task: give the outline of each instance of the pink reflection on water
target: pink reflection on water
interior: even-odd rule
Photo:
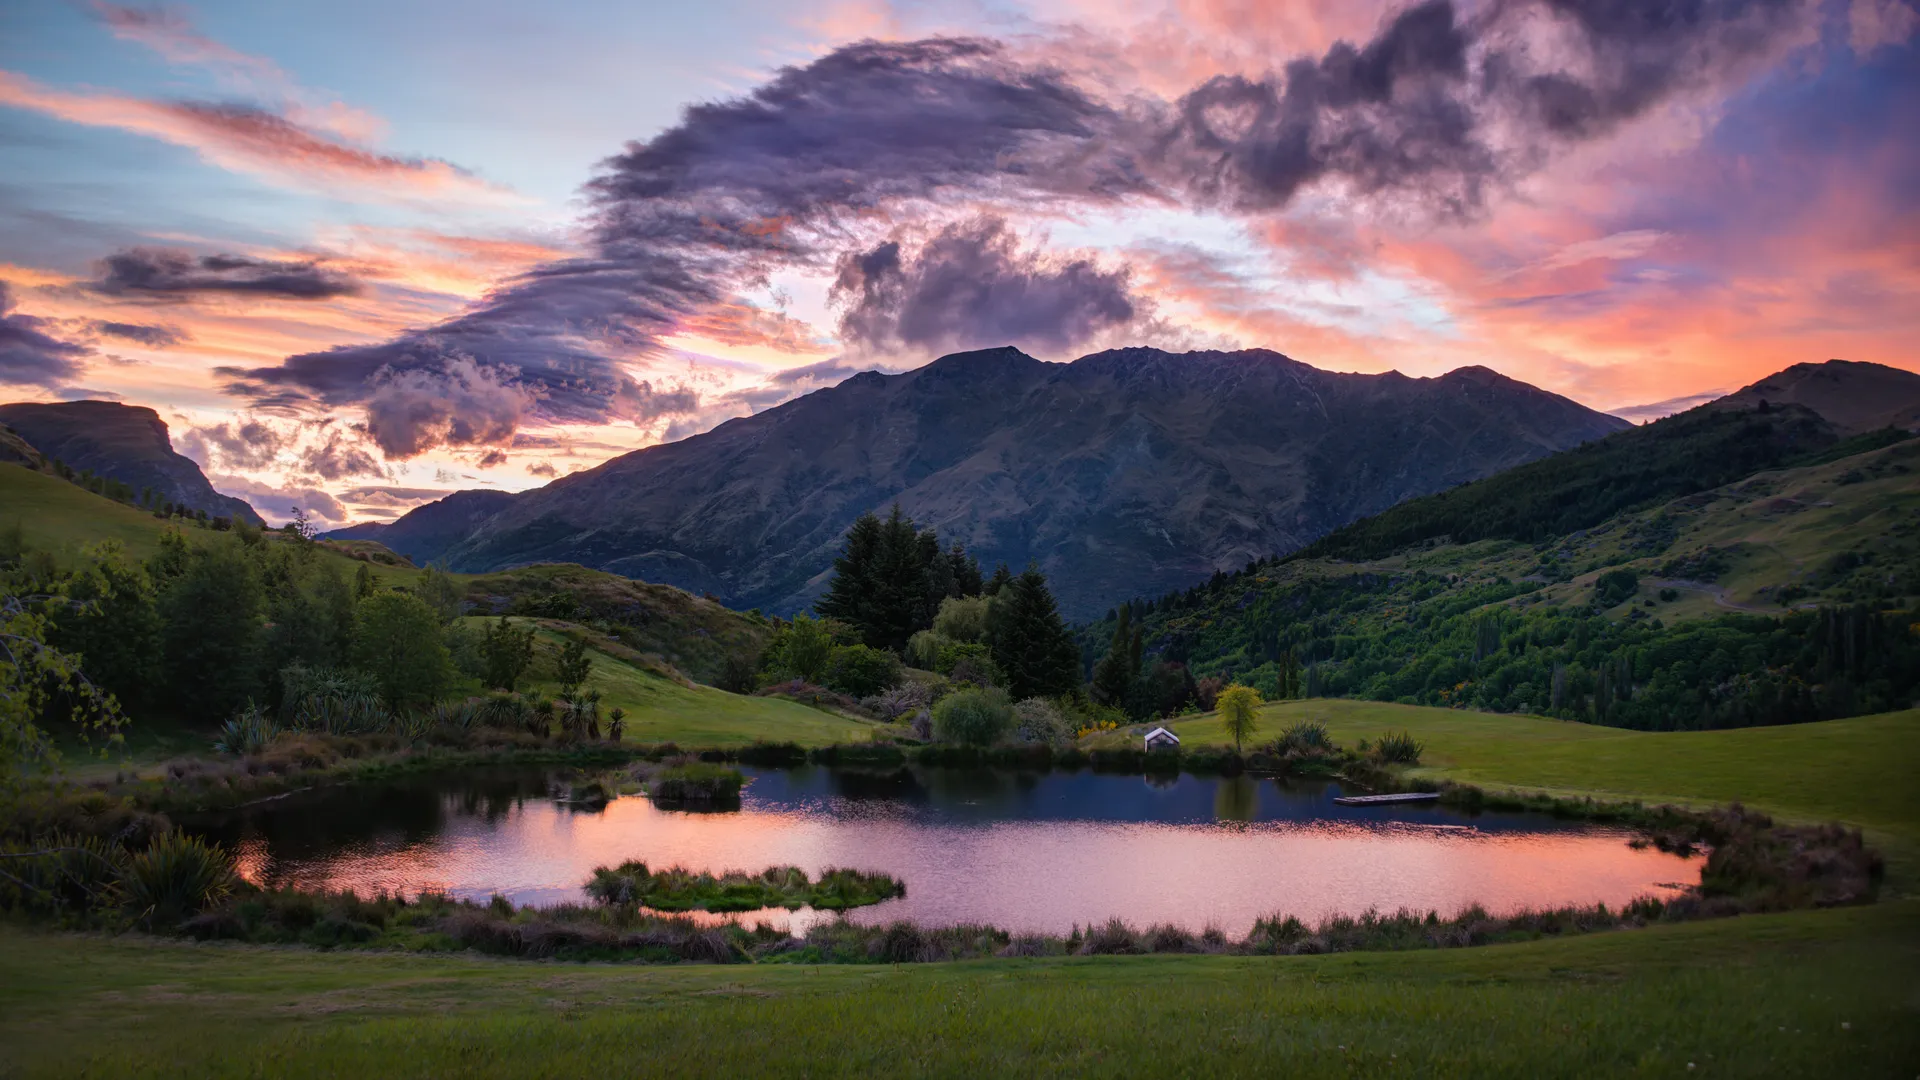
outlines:
[[[977,921],[1012,930],[1059,933],[1117,916],[1138,925],[1166,922],[1242,935],[1265,914],[1292,914],[1310,922],[1334,913],[1406,908],[1450,914],[1476,902],[1493,912],[1605,901],[1611,907],[1697,879],[1697,868],[1675,855],[1630,848],[1620,830],[1487,833],[1465,825],[1272,821],[1181,824],[1087,821],[1001,821],[978,824],[937,824],[884,815],[847,817],[792,810],[705,814],[660,810],[642,798],[622,798],[598,814],[577,813],[543,800],[526,800],[495,821],[453,815],[433,838],[407,843],[372,840],[309,859],[276,860],[257,839],[241,843],[243,874],[256,883],[415,894],[430,888],[480,900],[497,891],[520,903],[548,904],[582,899],[580,887],[595,867],[637,858],[658,869],[677,864],[696,870],[758,869],[790,863],[815,874],[832,866],[887,871],[907,883],[907,897],[853,913],[862,923],[909,919],[932,926]],[[800,928],[817,915],[776,911],[742,916],[744,921]]]

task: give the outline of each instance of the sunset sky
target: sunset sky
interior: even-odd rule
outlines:
[[[1920,10],[1905,0],[1439,0],[1414,6],[1357,0],[990,0],[916,3],[713,0],[698,4],[401,0],[137,7],[59,0],[9,0],[0,24],[0,400],[110,398],[154,407],[217,484],[279,521],[300,505],[327,524],[386,519],[457,487],[528,488],[630,449],[695,433],[869,368],[904,370],[956,349],[1012,344],[1049,361],[1132,343],[1178,349],[1266,347],[1326,369],[1430,375],[1476,363],[1613,412],[1733,389],[1790,364],[1838,357],[1920,369]]]

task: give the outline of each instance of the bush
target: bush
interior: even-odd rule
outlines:
[[[233,889],[235,881],[231,860],[223,849],[178,831],[157,837],[146,850],[129,858],[120,883],[126,904],[140,922],[150,926],[171,926],[225,898]]]
[[[916,713],[927,708],[931,703],[933,696],[932,688],[925,683],[909,681],[901,683],[865,700],[861,704],[883,720],[891,721],[905,715]]]
[[[1015,737],[1023,741],[1053,744],[1064,744],[1072,741],[1076,737],[1075,723],[1051,701],[1044,698],[1029,698],[1014,705]]]
[[[932,712],[932,730],[935,737],[943,741],[977,745],[992,745],[1011,731],[1014,723],[1014,710],[1005,692],[995,688],[966,688],[948,695],[935,705]]]
[[[901,678],[901,663],[892,653],[863,645],[833,646],[830,651],[824,682],[828,688],[857,698],[872,697],[898,684]]]
[[[1639,578],[1635,571],[1623,568],[1610,571],[1602,574],[1594,581],[1594,604],[1599,607],[1612,607],[1632,597],[1638,590]]]
[[[1413,739],[1409,732],[1402,732],[1384,734],[1372,750],[1376,760],[1384,764],[1395,764],[1418,765],[1424,748],[1423,745]]]
[[[992,659],[987,646],[979,644],[958,643],[943,645],[935,669],[939,673],[947,676],[957,683],[967,683],[979,686],[996,685],[1000,680],[1000,674]]]

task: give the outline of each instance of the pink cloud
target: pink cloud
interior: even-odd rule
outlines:
[[[499,201],[508,193],[443,160],[388,155],[255,106],[147,100],[108,92],[70,92],[47,87],[18,74],[0,71],[0,104],[30,110],[74,123],[138,133],[191,149],[209,163],[285,185],[322,190],[341,197],[434,198]]]

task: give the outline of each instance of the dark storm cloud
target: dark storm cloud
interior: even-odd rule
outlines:
[[[11,288],[7,282],[0,280],[0,383],[58,387],[78,377],[84,370],[84,359],[93,353],[89,347],[57,338],[44,331],[50,321],[15,311]]]
[[[363,404],[383,451],[401,457],[440,443],[489,444],[508,438],[523,416],[582,422],[688,413],[700,404],[689,391],[659,391],[626,375],[620,360],[655,353],[661,340],[780,268],[839,268],[853,338],[937,349],[942,341],[1000,343],[1010,330],[1028,341],[1065,343],[1128,318],[1126,283],[1090,265],[1044,264],[977,238],[931,255],[873,246],[877,221],[941,206],[1011,209],[1147,201],[1262,213],[1325,181],[1454,216],[1477,211],[1489,191],[1543,159],[1556,143],[1594,136],[1767,46],[1798,7],[1790,0],[1511,0],[1463,20],[1448,0],[1432,0],[1399,13],[1371,41],[1292,60],[1265,78],[1216,77],[1175,100],[1102,100],[1035,56],[978,38],[858,43],[781,72],[747,96],[688,108],[680,123],[608,160],[587,187],[592,256],[549,263],[511,280],[468,314],[384,344],[293,356],[280,366],[229,372],[232,390],[267,406]],[[474,413],[431,404],[475,396]],[[488,393],[473,395],[474,371],[487,372]]]
[[[363,287],[354,277],[315,261],[274,261],[227,254],[199,255],[180,249],[141,247],[117,253],[101,261],[101,276],[91,287],[108,295],[183,298],[198,294],[249,294],[304,300],[322,300],[359,294]]]
[[[155,348],[168,348],[182,344],[190,340],[190,335],[180,327],[163,324],[140,324],[101,320],[91,323],[92,331],[101,335],[129,341]]]
[[[1794,0],[1691,0],[1611,2],[1604,0],[1544,0],[1544,7],[1571,24],[1586,53],[1586,74],[1561,71],[1525,71],[1519,51],[1496,52],[1486,64],[1486,85],[1491,94],[1514,93],[1529,118],[1559,137],[1587,139],[1643,113],[1689,83],[1718,74],[1721,70],[1767,48],[1802,6]]]
[[[1001,219],[984,216],[948,227],[908,255],[897,240],[842,258],[831,296],[843,308],[839,334],[848,345],[883,350],[952,351],[1006,343],[1041,351],[1057,351],[1082,343],[1104,330],[1127,325],[1142,313],[1143,303],[1133,295],[1125,270],[1104,270],[1089,259],[1059,259],[1022,249]]]

